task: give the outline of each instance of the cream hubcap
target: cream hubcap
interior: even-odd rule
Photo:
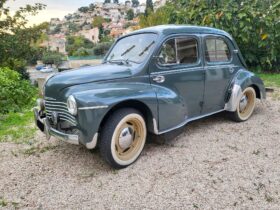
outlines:
[[[134,137],[134,132],[133,128],[129,127],[127,127],[123,129],[119,137],[119,144],[120,148],[124,150],[128,149],[131,145],[133,141]]]
[[[241,113],[243,111],[244,111],[248,103],[248,99],[246,95],[243,95],[240,101],[240,105],[239,105]]]

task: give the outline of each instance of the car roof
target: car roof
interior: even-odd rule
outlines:
[[[132,33],[155,33],[163,35],[167,35],[185,33],[192,33],[211,34],[215,34],[224,35],[230,38],[232,37],[226,32],[222,30],[214,28],[208,27],[197,26],[189,25],[158,25],[160,26],[155,26],[142,29],[136,31]]]

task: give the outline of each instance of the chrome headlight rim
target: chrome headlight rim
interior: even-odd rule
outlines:
[[[69,113],[75,116],[77,115],[78,108],[77,105],[75,98],[73,95],[70,95],[67,100],[67,106]]]

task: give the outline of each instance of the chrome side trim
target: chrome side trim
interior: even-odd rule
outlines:
[[[227,111],[233,112],[237,110],[238,102],[241,99],[242,95],[242,90],[240,86],[236,84],[235,83],[232,89],[232,92],[229,100],[225,105],[224,109]]]
[[[85,107],[80,107],[79,110],[85,110],[98,109],[104,109],[110,107],[106,105],[103,106],[99,106]]]
[[[98,133],[96,133],[93,138],[91,142],[86,143],[86,148],[89,149],[94,149],[96,147],[98,138]]]
[[[169,129],[163,130],[164,131],[159,131],[154,128],[155,132],[155,134],[160,135],[174,130],[180,128],[184,126],[190,122],[193,121],[206,117],[219,113],[225,111],[223,108],[222,110],[220,110],[213,112],[203,115],[198,116],[196,117],[190,118],[176,126]],[[155,123],[154,121],[154,125],[155,127]]]

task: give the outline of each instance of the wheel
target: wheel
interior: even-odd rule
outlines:
[[[253,87],[247,87],[243,92],[241,97],[238,103],[237,110],[234,112],[230,113],[233,120],[237,122],[242,122],[248,120],[251,116],[254,110],[256,101],[256,93]]]
[[[113,113],[108,119],[102,129],[100,138],[99,143],[100,151],[106,162],[114,168],[118,169],[127,167],[128,166],[136,161],[140,155],[144,147],[146,141],[147,133],[146,124],[144,119],[141,113],[134,109],[128,108],[123,108],[125,109],[120,109]]]

